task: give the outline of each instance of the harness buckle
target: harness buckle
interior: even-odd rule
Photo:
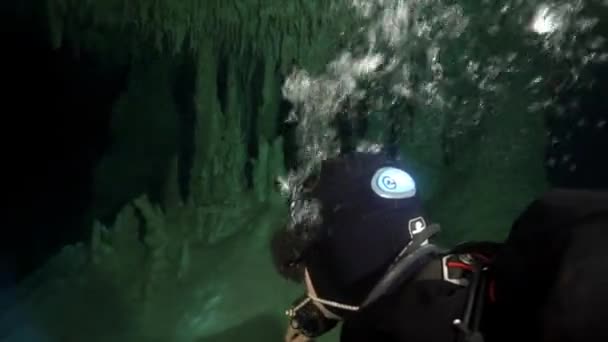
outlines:
[[[470,275],[476,263],[476,261],[472,255],[468,254],[448,254],[441,259],[442,275],[443,280],[451,283],[456,285],[465,287],[469,285],[470,281],[469,282]],[[471,267],[471,270],[468,270],[463,267],[458,267],[450,266],[451,262],[456,262]]]

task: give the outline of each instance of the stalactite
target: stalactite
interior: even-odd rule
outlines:
[[[205,203],[206,199],[211,201],[212,194],[208,192],[207,186],[211,180],[205,170],[207,165],[212,165],[213,158],[216,153],[220,139],[221,129],[220,115],[221,115],[215,80],[217,73],[217,65],[216,56],[213,50],[213,46],[210,41],[205,48],[200,48],[198,55],[196,82],[196,87],[194,100],[196,120],[195,123],[195,150],[197,154],[191,172],[191,183],[190,187],[195,204]]]
[[[280,92],[280,86],[278,76],[276,72],[277,58],[279,56],[269,55],[264,62],[263,86],[261,94],[262,98],[261,105],[258,109],[258,117],[257,121],[258,133],[257,135],[260,142],[268,141],[272,141],[275,137],[278,131],[277,128],[277,118],[279,114]]]
[[[247,161],[247,156],[245,136],[241,121],[241,113],[244,112],[247,105],[247,98],[243,91],[243,86],[239,84],[238,79],[240,72],[239,65],[241,61],[235,58],[228,61],[226,92],[227,90],[226,101],[225,124],[225,135],[223,139],[225,148],[225,155],[226,157],[224,170],[228,184],[226,184],[227,196],[232,197],[238,196],[244,192],[246,187],[244,173],[244,168]]]
[[[167,177],[164,186],[163,197],[162,195],[163,207],[164,209],[169,211],[177,209],[183,205],[183,200],[180,192],[179,177],[179,161],[176,155],[175,157],[172,158],[171,163]]]
[[[213,2],[203,2],[195,0],[185,0],[131,1],[122,0],[69,2],[65,0],[46,0],[49,8],[49,22],[52,41],[56,47],[62,35],[62,23],[70,16],[76,25],[75,32],[81,31],[78,25],[90,25],[86,18],[91,17],[98,29],[109,28],[125,31],[126,36],[130,30],[138,36],[153,42],[159,51],[169,50],[177,53],[182,50],[184,37],[190,37],[189,46],[194,49],[205,48],[205,41],[210,39],[222,41],[236,51],[242,50],[241,46],[251,44],[257,46],[259,55],[265,55],[265,50],[273,46],[285,36],[291,36],[297,41],[296,48],[310,48],[311,37],[318,35],[321,28],[316,25],[311,25],[311,18],[317,18],[336,32],[353,20],[354,14],[346,2],[336,1],[315,0],[290,2],[286,5],[273,2],[250,3],[237,1]],[[142,41],[137,39],[135,45]]]
[[[180,251],[180,261],[177,275],[178,279],[182,279],[187,276],[188,273],[190,269],[191,261],[190,246],[189,241],[185,240],[182,243],[182,247]]]

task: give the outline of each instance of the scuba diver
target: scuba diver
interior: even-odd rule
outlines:
[[[319,219],[301,223],[278,232],[273,238],[272,249],[275,265],[283,277],[306,284],[306,292],[286,313],[291,321],[284,341],[296,342],[311,341],[341,324],[340,341],[477,342],[536,341],[551,342],[608,341],[608,269],[608,193],[554,189],[533,202],[515,222],[505,242],[468,242],[449,249],[438,246],[431,240],[439,231],[439,225],[431,222],[424,210],[415,183],[403,163],[385,155],[355,152],[322,162],[319,174],[305,182],[304,197],[320,204]]]

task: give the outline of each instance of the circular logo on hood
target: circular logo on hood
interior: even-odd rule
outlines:
[[[376,171],[372,179],[371,185],[374,192],[381,197],[393,199],[401,199],[413,197],[416,193],[416,186],[412,177],[406,172],[400,169],[392,167],[385,167]]]

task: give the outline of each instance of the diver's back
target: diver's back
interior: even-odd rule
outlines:
[[[557,342],[608,341],[608,244],[608,192],[565,190],[553,190],[531,204],[515,223],[506,243],[497,257],[494,266],[496,285],[496,300],[492,325],[487,331],[491,337],[487,342],[502,341],[532,341]]]
[[[572,237],[570,245],[564,256],[555,284],[548,298],[544,316],[544,341],[555,342],[608,341],[608,214],[590,221],[580,226]]]

